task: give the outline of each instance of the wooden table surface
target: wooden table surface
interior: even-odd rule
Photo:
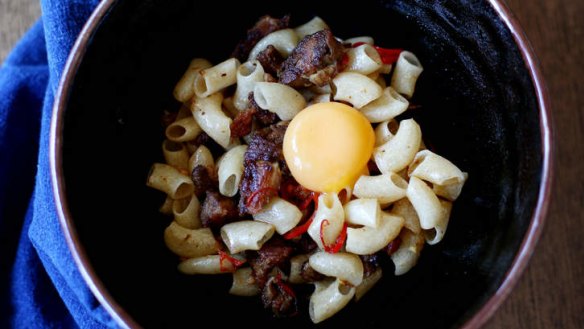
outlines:
[[[489,329],[502,328],[518,328],[541,329],[558,328],[567,329],[584,328],[584,125],[584,34],[584,0],[506,0],[521,23],[538,56],[548,88],[551,101],[556,143],[555,181],[552,194],[552,200],[544,232],[525,273],[510,296],[502,305],[485,327]],[[0,62],[2,62],[15,43],[40,15],[39,0],[0,0]]]

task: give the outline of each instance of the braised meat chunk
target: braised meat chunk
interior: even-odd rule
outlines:
[[[274,268],[283,264],[291,258],[294,248],[286,241],[277,237],[273,237],[263,245],[261,249],[256,252],[248,252],[248,259],[253,271],[254,277],[260,288],[264,287],[268,279],[269,274]]]
[[[297,312],[297,302],[295,294],[291,286],[281,278],[280,274],[270,277],[267,282],[262,291],[262,300],[264,307],[271,310],[273,314],[277,317],[294,316]]]
[[[275,31],[288,28],[289,24],[289,16],[285,16],[279,20],[268,15],[260,18],[252,28],[248,30],[245,38],[238,43],[232,55],[234,57],[238,59],[242,62],[246,61],[250,52],[257,43],[257,42],[267,35]]]
[[[199,165],[192,170],[191,176],[195,189],[194,193],[199,199],[205,196],[207,191],[213,191],[217,190],[218,183],[218,179],[215,172],[205,166]]]
[[[321,30],[302,39],[293,51],[291,55],[285,60],[279,72],[279,82],[297,88],[310,86],[312,84],[319,86],[323,86],[329,83],[338,72],[337,66],[341,59],[344,53],[344,47],[334,36],[330,30]]]
[[[230,127],[231,131],[231,136],[234,138],[246,136],[252,131],[254,117],[261,125],[266,126],[276,123],[279,119],[275,113],[263,109],[254,101],[254,93],[250,92],[248,96],[249,105],[248,108],[238,114],[233,121]]]
[[[284,60],[282,56],[278,51],[273,45],[268,45],[264,50],[259,53],[256,59],[260,62],[265,72],[273,76],[276,76]]]
[[[206,196],[201,208],[201,214],[200,216],[203,227],[209,227],[213,229],[220,229],[223,225],[233,221],[239,219],[236,203],[230,198],[224,196],[217,192],[211,191],[207,191]]]
[[[247,150],[244,157],[244,171],[239,190],[241,195],[239,203],[239,212],[242,217],[245,213],[256,214],[269,202],[272,197],[277,195],[280,186],[282,174],[281,168],[284,164],[284,160],[282,148],[283,140],[287,125],[277,124],[254,132],[252,136]]]

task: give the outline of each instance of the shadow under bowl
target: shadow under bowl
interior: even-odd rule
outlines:
[[[323,18],[340,38],[371,34],[380,46],[413,50],[425,67],[412,102],[420,107],[410,113],[422,127],[425,143],[469,173],[469,179],[460,198],[454,206],[446,237],[439,245],[426,247],[417,266],[406,275],[394,278],[389,268],[383,280],[364,298],[318,326],[324,328],[354,327],[359,328],[413,327],[422,328],[478,327],[491,315],[516,282],[531,253],[541,229],[549,197],[551,152],[546,99],[531,51],[507,9],[498,1],[364,0],[345,10],[335,1],[296,1],[293,6],[274,1],[241,1],[228,4],[220,1],[105,0],[101,3],[80,36],[65,71],[56,102],[51,156],[55,194],[66,237],[91,290],[121,325],[146,328],[193,326],[203,320],[229,327],[252,321],[255,328],[313,328],[307,315],[278,320],[262,309],[259,299],[229,296],[230,276],[185,276],[176,271],[177,259],[166,249],[161,235],[169,221],[157,212],[164,196],[144,186],[151,163],[163,161],[160,147],[164,133],[159,120],[164,109],[176,107],[171,91],[193,57],[205,57],[216,63],[227,58],[238,41],[260,16],[291,14],[293,27],[317,15]]]

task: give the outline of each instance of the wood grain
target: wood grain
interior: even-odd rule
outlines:
[[[542,72],[547,83],[552,106],[552,115],[555,128],[555,145],[556,149],[555,176],[549,213],[543,234],[527,269],[514,290],[485,328],[525,328],[533,329],[566,328],[584,328],[584,203],[584,85],[581,81],[584,77],[584,0],[507,0],[509,5],[524,28],[541,63]]]
[[[549,214],[544,232],[530,263],[515,289],[489,322],[485,325],[485,329],[508,328],[543,329],[556,328],[569,329],[584,328],[584,123],[584,69],[584,0],[506,0],[521,23],[539,58],[551,98],[556,144],[555,180]],[[26,30],[40,15],[38,0],[0,0],[0,63]]]

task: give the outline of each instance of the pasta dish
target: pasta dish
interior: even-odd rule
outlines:
[[[402,114],[408,110],[422,66],[415,54],[406,50],[381,48],[370,36],[341,39],[335,36],[319,16],[292,29],[287,16],[280,19],[264,16],[249,30],[229,59],[215,65],[203,58],[194,58],[174,89],[174,98],[181,103],[180,110],[164,112],[165,139],[162,143],[163,162],[153,164],[146,185],[166,193],[166,199],[159,211],[173,218],[163,235],[169,250],[179,256],[178,271],[188,275],[228,274],[232,276],[231,294],[239,296],[260,296],[265,307],[279,317],[297,315],[300,301],[309,299],[308,314],[315,324],[336,314],[353,300],[358,301],[384,276],[380,262],[385,258],[393,262],[393,275],[403,275],[415,266],[425,244],[434,245],[444,238],[453,204],[460,194],[468,175],[451,162],[424,146],[420,124]]]

